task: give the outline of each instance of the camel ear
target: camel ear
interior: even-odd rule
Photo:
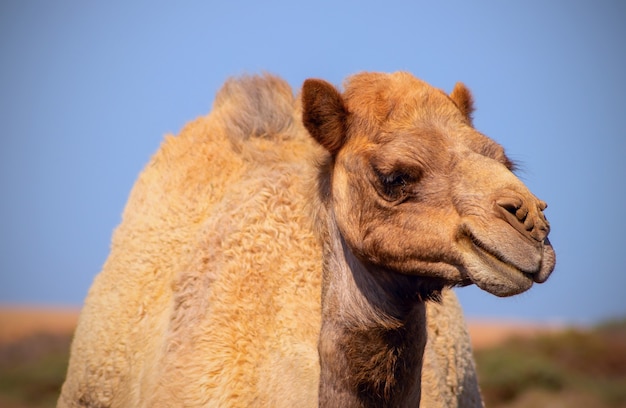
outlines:
[[[472,114],[474,111],[474,104],[472,95],[468,88],[462,83],[458,82],[455,86],[450,96],[450,97],[455,103],[459,109],[468,120],[471,125],[472,122]]]
[[[318,142],[332,154],[336,154],[343,144],[345,140],[347,112],[342,98],[337,89],[326,81],[315,79],[308,79],[303,83],[302,96],[303,123],[306,128],[314,139]]]

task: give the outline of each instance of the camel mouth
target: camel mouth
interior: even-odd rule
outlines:
[[[475,251],[482,254],[487,257],[498,262],[506,265],[516,270],[522,274],[530,277],[534,275],[539,269],[531,270],[526,270],[512,261],[508,260],[505,256],[498,252],[490,249],[490,247],[477,238],[473,233],[469,233],[469,238],[472,244]]]
[[[508,259],[498,251],[495,251],[485,244],[473,234],[469,233],[466,242],[469,244],[466,253],[466,267],[467,273],[472,282],[482,289],[490,293],[500,297],[506,297],[515,295],[524,292],[529,289],[538,278],[539,267],[535,270],[525,270],[516,263]],[[542,274],[541,278],[545,278]]]

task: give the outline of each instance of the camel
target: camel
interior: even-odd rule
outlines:
[[[514,167],[501,146],[472,127],[473,97],[461,82],[448,95],[405,72],[391,73],[359,73],[347,79],[342,92],[324,80],[306,79],[298,99],[284,80],[268,74],[229,79],[218,93],[211,113],[188,124],[177,137],[168,135],[134,185],[119,226],[114,233],[110,255],[88,293],[73,340],[67,376],[58,403],[58,407],[481,407],[482,403],[470,343],[461,308],[451,287],[474,284],[495,296],[512,296],[546,280],[554,269],[555,257],[544,212],[546,206],[512,173]]]

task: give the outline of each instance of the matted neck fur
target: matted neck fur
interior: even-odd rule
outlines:
[[[528,290],[534,282],[545,282],[555,266],[555,255],[548,239],[549,225],[543,214],[546,204],[534,196],[512,172],[513,166],[501,146],[472,128],[472,95],[463,84],[458,83],[450,96],[406,73],[384,74],[364,73],[350,77],[342,94],[324,80],[306,80],[302,90],[303,122],[310,134],[329,152],[328,161],[320,167],[320,192],[326,212],[321,229],[325,229],[322,322],[319,347],[321,365],[320,406],[416,406],[420,399],[419,378],[425,341],[424,300],[433,297],[444,287],[473,283],[496,296],[509,296]]]

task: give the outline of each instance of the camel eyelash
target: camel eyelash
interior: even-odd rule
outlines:
[[[375,168],[373,169],[379,182],[381,195],[388,201],[397,201],[405,198],[409,196],[409,189],[410,185],[415,183],[418,179],[418,177],[413,176],[407,172],[399,171],[395,171],[386,174]]]

